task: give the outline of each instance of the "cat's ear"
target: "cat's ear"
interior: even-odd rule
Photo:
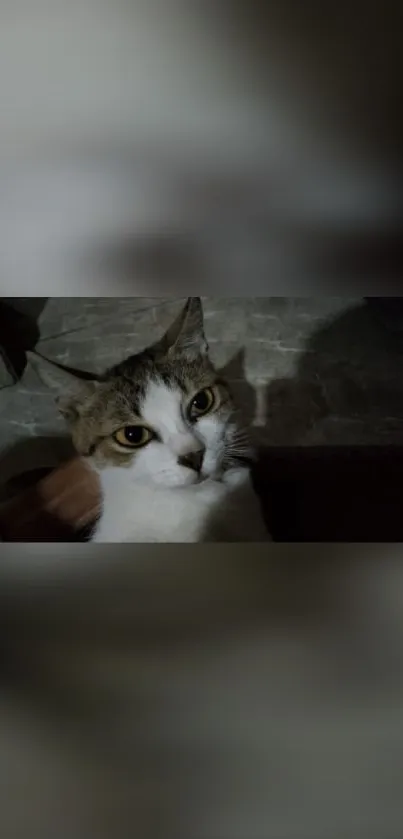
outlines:
[[[29,351],[26,356],[42,382],[54,393],[56,402],[61,413],[69,421],[73,421],[80,413],[80,409],[89,396],[93,395],[99,386],[98,380],[90,374],[68,369],[34,352]]]
[[[189,297],[185,306],[163,337],[154,347],[156,351],[164,354],[177,355],[182,355],[190,359],[203,355],[207,355],[209,349],[204,330],[204,320],[202,303],[200,297]]]

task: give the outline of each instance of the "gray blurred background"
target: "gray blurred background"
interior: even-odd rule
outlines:
[[[157,0],[2,0],[0,7],[0,98],[2,103],[0,141],[0,287],[5,295],[132,294],[199,292],[274,294],[323,293],[362,293],[380,283],[398,283],[401,271],[400,219],[401,77],[401,4],[387,0],[381,8],[358,2],[269,2]]]
[[[403,818],[401,789],[403,737],[401,656],[403,643],[401,555],[399,547],[278,546],[272,551],[252,546],[209,546],[208,552],[200,546],[131,546],[91,550],[91,546],[4,545],[0,567],[1,675],[0,704],[0,791],[2,835],[14,839],[77,839],[126,839],[138,835],[145,839],[351,839],[401,839]]]

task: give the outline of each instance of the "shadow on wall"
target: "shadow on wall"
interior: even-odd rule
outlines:
[[[399,324],[398,320],[378,316],[378,306],[364,303],[350,310],[326,324],[312,335],[300,359],[295,375],[289,378],[273,379],[259,394],[240,377],[241,353],[232,363],[228,378],[239,379],[233,383],[235,394],[246,407],[246,421],[251,422],[260,414],[259,424],[253,428],[254,443],[262,445],[297,446],[302,445],[346,445],[403,444],[403,330],[390,328]],[[379,306],[383,316],[385,307]],[[238,372],[233,368],[238,363]]]

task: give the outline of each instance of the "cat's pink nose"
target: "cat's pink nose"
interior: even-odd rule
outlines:
[[[179,465],[180,465],[193,470],[198,473],[200,473],[202,467],[204,456],[204,450],[199,450],[201,451],[191,452],[185,455],[181,456],[178,460]]]

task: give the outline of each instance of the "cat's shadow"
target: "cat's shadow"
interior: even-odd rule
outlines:
[[[259,449],[264,440],[264,430],[266,423],[266,396],[268,388],[266,385],[254,386],[248,381],[245,371],[246,349],[242,346],[225,364],[218,369],[218,375],[228,383],[236,405],[240,425],[248,430],[252,445]]]

